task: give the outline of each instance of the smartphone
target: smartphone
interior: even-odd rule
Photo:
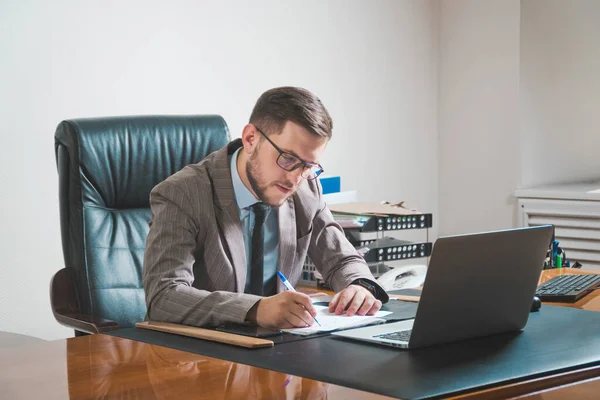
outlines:
[[[240,335],[262,338],[270,337],[279,335],[283,334],[281,330],[274,330],[253,325],[235,324],[228,324],[216,328],[216,330]]]

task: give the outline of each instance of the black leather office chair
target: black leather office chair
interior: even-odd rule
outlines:
[[[226,145],[230,139],[226,122],[219,116],[135,116],[66,120],[58,125],[55,135],[55,149],[59,180],[60,224],[65,267],[55,274],[51,282],[50,293],[52,309],[57,322],[74,329],[76,336],[86,333],[95,333],[131,326],[144,319],[146,313],[145,298],[141,280],[144,250],[151,217],[149,205],[149,193],[154,186],[187,165],[198,162],[210,153]]]

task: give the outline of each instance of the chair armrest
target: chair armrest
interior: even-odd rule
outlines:
[[[55,319],[61,324],[75,330],[92,334],[118,329],[120,328],[116,322],[80,312],[80,308],[78,303],[73,270],[69,268],[63,268],[52,277],[50,285],[50,300],[51,306]]]
[[[74,313],[76,314],[62,314],[54,311],[54,315],[57,321],[61,324],[77,331],[93,334],[119,329],[119,325],[114,321],[96,317],[86,314]]]

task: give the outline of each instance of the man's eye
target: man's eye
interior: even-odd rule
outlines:
[[[298,161],[298,160],[296,157],[284,154],[281,155],[281,159],[280,161],[289,166],[295,165]]]

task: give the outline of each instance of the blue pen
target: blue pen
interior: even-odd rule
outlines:
[[[279,271],[277,271],[277,273],[282,282],[287,289],[293,292],[297,292],[289,282],[285,276]],[[320,326],[322,326],[321,325],[316,318],[313,318],[316,323]]]

